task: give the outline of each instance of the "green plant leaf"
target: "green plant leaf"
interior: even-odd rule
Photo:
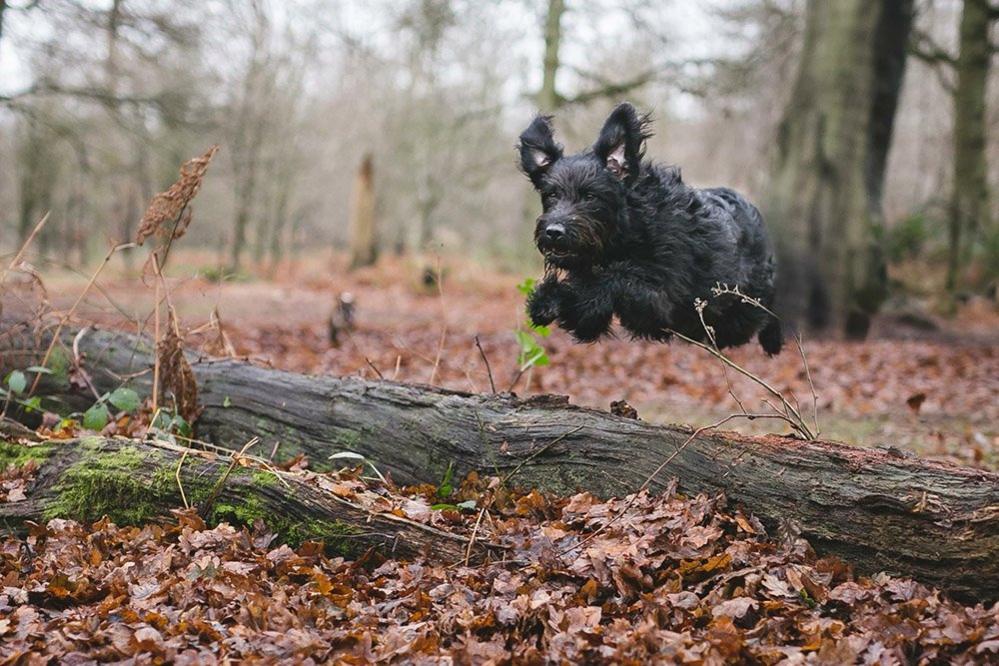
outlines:
[[[23,394],[27,387],[27,379],[23,371],[17,370],[13,370],[7,377],[6,382],[11,392],[18,395]]]
[[[134,390],[124,387],[119,387],[109,394],[108,400],[117,410],[129,413],[133,413],[138,410],[141,402],[139,395]]]
[[[35,396],[23,402],[22,404],[28,414],[38,410],[42,409],[40,396]]]
[[[516,286],[519,292],[526,296],[530,296],[533,292],[536,286],[536,280],[533,278],[527,277],[523,281]]]
[[[227,408],[231,407],[232,403],[231,398],[227,395],[226,395],[223,400],[222,407]]]
[[[452,477],[453,479],[453,463],[450,463],[445,473],[441,483],[437,490],[437,495],[442,498],[448,498],[453,492]]]
[[[172,415],[168,412],[159,409],[156,413],[150,425],[151,428],[163,431],[170,431],[173,422]]]
[[[468,511],[473,511],[477,508],[477,504],[476,500],[467,500],[456,504],[457,508]]]
[[[182,437],[189,438],[193,437],[193,431],[191,426],[180,414],[174,416],[172,424],[175,433]]]
[[[98,402],[88,409],[83,415],[82,426],[86,429],[96,431],[101,431],[108,423],[110,419],[110,414],[106,405],[102,402]]]
[[[533,332],[538,335],[544,338],[551,336],[551,328],[548,326],[539,326],[531,324],[530,327]]]
[[[459,510],[457,505],[448,503],[439,503],[431,506],[431,510],[437,511],[446,510]]]
[[[53,374],[52,370],[49,369],[43,366],[36,366],[30,366],[24,370],[27,372],[31,372],[39,374]]]

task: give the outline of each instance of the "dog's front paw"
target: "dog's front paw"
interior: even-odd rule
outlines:
[[[535,326],[547,326],[557,319],[560,315],[562,301],[564,297],[564,288],[554,278],[546,278],[532,291],[527,300],[527,314]]]
[[[594,281],[572,283],[571,291],[567,292],[559,317],[560,326],[570,332],[578,342],[592,342],[607,334],[610,330],[613,314],[613,302],[610,292],[599,283]]]

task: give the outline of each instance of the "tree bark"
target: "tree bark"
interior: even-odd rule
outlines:
[[[29,486],[27,500],[0,503],[0,523],[23,532],[26,521],[43,522],[56,517],[89,522],[107,516],[120,525],[138,524],[169,515],[171,510],[183,506],[182,494],[212,524],[226,522],[251,525],[259,519],[281,539],[294,545],[306,540],[319,540],[343,556],[356,557],[371,548],[387,556],[429,555],[442,561],[463,562],[467,552],[479,557],[491,547],[481,542],[470,544],[465,538],[389,513],[375,511],[321,489],[304,474],[240,467],[229,470],[231,459],[202,451],[190,451],[186,456],[177,450],[126,440],[93,437],[29,447],[6,443],[5,447],[37,462],[39,472]]]
[[[884,293],[885,276],[879,250],[881,217],[880,199],[886,159],[905,61],[905,50],[912,17],[912,0],[841,0],[836,2],[808,1],[805,38],[799,73],[779,130],[778,149],[767,216],[774,229],[781,260],[779,304],[788,319],[806,319],[815,329],[835,325],[856,338],[865,335],[869,317],[879,306]]]
[[[236,449],[255,436],[261,439],[261,451],[277,447],[278,460],[303,452],[321,470],[331,453],[353,450],[400,483],[439,482],[450,465],[457,476],[475,470],[512,477],[513,483],[565,494],[586,490],[601,496],[622,495],[636,491],[667,458],[673,458],[649,487],[658,492],[676,475],[684,493],[718,493],[754,512],[770,530],[790,521],[820,554],[839,556],[865,574],[885,570],[935,584],[967,599],[999,599],[999,474],[909,457],[894,449],[870,449],[772,436],[752,438],[725,432],[706,432],[691,440],[689,427],[656,425],[569,405],[566,399],[548,395],[522,401],[513,395],[475,395],[432,388],[350,378],[310,377],[253,366],[236,360],[191,359],[203,410],[197,422],[197,437]],[[127,382],[138,391],[149,393],[150,343],[125,334],[90,330],[78,338],[74,330],[62,334],[68,350],[74,337],[95,388],[102,393]],[[48,343],[28,325],[7,326],[0,328],[0,372],[37,363]],[[38,392],[52,405],[81,411],[93,403],[93,395],[68,383],[69,355],[57,353]]]
[[[559,53],[562,34],[561,22],[565,9],[565,0],[548,0],[544,31],[543,83],[538,95],[538,104],[541,111],[545,113],[552,113],[558,109],[562,101],[557,91],[556,82],[560,61]]]
[[[369,153],[364,155],[355,179],[350,218],[350,268],[354,269],[368,266],[374,263],[377,257],[374,179],[373,158]]]
[[[993,17],[989,0],[964,0],[960,28],[960,53],[956,63],[957,84],[954,93],[955,116],[953,146],[954,181],[950,213],[948,267],[945,287],[952,293],[958,286],[961,266],[966,262],[975,231],[990,229],[986,156],[986,93],[992,49],[990,30]]]
[[[0,45],[2,45],[3,38],[4,20],[7,7],[7,0],[0,0]]]

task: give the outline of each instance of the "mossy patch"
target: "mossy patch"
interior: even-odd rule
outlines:
[[[183,505],[176,479],[176,464],[166,460],[159,450],[129,445],[114,447],[99,438],[93,438],[82,450],[81,458],[63,472],[53,490],[55,494],[43,511],[44,519],[65,518],[91,523],[106,515],[118,525],[140,525],[165,514],[166,510]],[[235,485],[236,493],[226,492],[226,499],[217,499],[208,516],[209,525],[225,522],[251,527],[258,518],[285,543],[295,548],[306,540],[323,541],[331,552],[350,557],[359,555],[364,548],[350,537],[363,531],[338,520],[299,518],[277,515],[258,495],[248,495],[247,488],[278,486],[281,482],[273,473],[258,469],[240,469],[232,475],[241,478],[241,483]],[[194,506],[203,506],[213,492],[217,479],[210,476],[193,473],[186,465],[182,476],[186,499]]]
[[[0,440],[0,469],[6,469],[10,464],[19,467],[33,461],[39,465],[45,462],[51,455],[54,447],[51,445],[37,445],[31,446],[13,443]]]
[[[157,463],[161,456],[157,451],[127,445],[116,449],[105,449],[98,437],[83,448],[84,452],[80,460],[65,470],[54,487],[55,495],[43,512],[44,519],[66,518],[82,521],[95,521],[106,515],[118,525],[140,525],[164,513],[169,508],[182,505],[173,467],[165,463],[159,466],[150,478],[138,472],[143,463]],[[186,482],[184,491],[191,502],[207,495],[207,484],[193,484]]]
[[[250,527],[259,519],[278,537],[278,541],[293,547],[297,547],[306,541],[322,541],[330,551],[346,557],[355,557],[361,554],[364,548],[349,537],[360,533],[359,529],[342,521],[323,519],[298,519],[277,515],[267,509],[263,501],[256,497],[243,497],[240,502],[228,501],[215,503],[209,516],[209,523],[214,525],[223,522]]]
[[[262,469],[250,468],[241,468],[232,474],[233,477],[240,478],[244,480],[251,485],[258,487],[276,487],[281,483],[276,474],[272,472]]]

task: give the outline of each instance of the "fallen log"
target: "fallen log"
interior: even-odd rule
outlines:
[[[260,437],[264,451],[276,446],[279,460],[304,452],[319,469],[333,452],[350,451],[361,454],[398,482],[438,482],[450,465],[458,475],[474,470],[514,477],[512,482],[559,493],[587,490],[603,497],[635,492],[668,457],[673,459],[651,484],[651,490],[662,489],[674,475],[685,493],[725,493],[729,501],[745,506],[771,530],[788,521],[822,554],[839,556],[863,573],[891,572],[934,584],[966,599],[999,599],[999,474],[906,456],[895,449],[872,449],[778,437],[748,437],[726,432],[705,432],[685,444],[692,434],[688,427],[656,425],[570,405],[564,397],[544,396],[523,400],[511,395],[475,395],[435,388],[353,378],[309,377],[233,361],[190,357],[203,409],[196,425],[199,438],[236,448],[253,437]],[[39,392],[54,404],[81,410],[94,401],[91,393],[68,382],[69,350],[74,339],[96,391],[105,392],[126,383],[142,393],[150,391],[150,342],[121,332],[63,332],[63,349],[50,364],[56,372],[44,377]],[[8,325],[0,330],[1,371],[37,363],[47,345],[46,334]]]
[[[333,552],[355,558],[371,548],[385,556],[429,555],[450,563],[463,561],[469,554],[480,555],[490,547],[480,541],[472,544],[460,536],[385,512],[377,512],[323,490],[305,475],[245,466],[232,466],[230,457],[197,450],[184,451],[123,439],[88,437],[76,440],[43,442],[38,444],[5,442],[0,449],[0,461],[24,464],[31,459],[37,466],[37,474],[29,484],[26,500],[0,503],[0,524],[23,532],[28,522],[43,523],[52,518],[69,518],[90,523],[106,515],[120,525],[138,525],[165,516],[188,501],[213,525],[222,522],[252,526],[259,519],[283,542],[295,545],[307,540],[322,541]]]

